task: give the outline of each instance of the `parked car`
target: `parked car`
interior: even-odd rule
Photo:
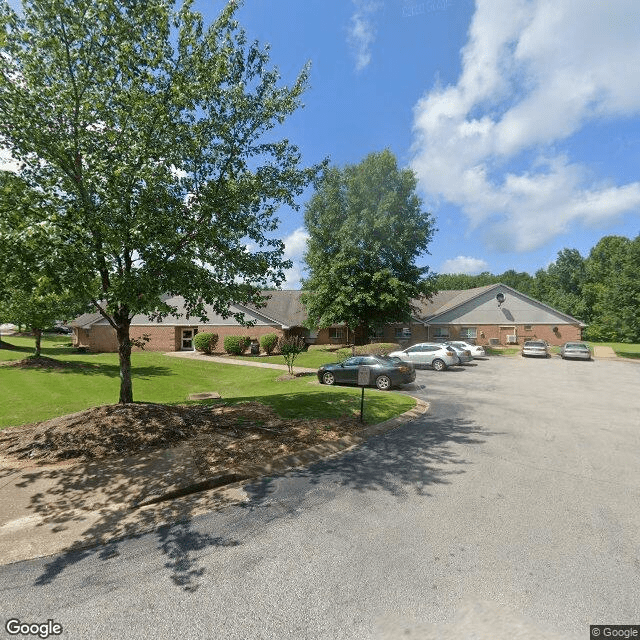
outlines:
[[[473,345],[464,341],[449,341],[447,344],[469,350],[471,353],[472,358],[481,358],[486,357],[485,349],[481,346],[477,345]]]
[[[389,356],[398,358],[415,366],[429,366],[438,371],[444,370],[450,366],[454,366],[458,364],[458,357],[455,351],[451,348],[442,343],[419,343],[401,351],[396,351],[389,354]]]
[[[50,327],[43,330],[44,333],[49,333],[62,334],[69,335],[73,333],[73,331],[70,327],[61,325],[55,325],[57,326]]]
[[[470,350],[460,346],[458,346],[454,343],[448,342],[444,344],[449,347],[455,351],[458,358],[458,364],[464,364],[472,361],[473,359],[472,355]]]
[[[346,384],[358,384],[358,368],[363,365],[371,367],[369,384],[374,385],[381,390],[387,390],[394,386],[413,382],[416,376],[414,367],[400,359],[387,356],[352,356],[339,363],[324,364],[318,369],[317,374],[320,383],[330,385],[341,383]]]
[[[564,359],[580,359],[591,360],[591,352],[589,348],[585,343],[579,342],[567,342],[561,347],[560,356]]]
[[[549,346],[547,342],[543,340],[531,340],[525,342],[522,349],[522,356],[525,357],[530,356],[543,357],[547,358],[550,357],[550,351]]]

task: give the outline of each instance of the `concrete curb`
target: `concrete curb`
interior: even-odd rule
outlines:
[[[430,405],[414,397],[417,403],[414,408],[390,420],[364,428],[357,433],[292,454],[276,458],[265,464],[244,466],[225,470],[213,476],[184,484],[168,482],[164,491],[159,490],[157,495],[146,495],[136,503],[134,499],[127,502],[98,501],[89,506],[76,508],[70,505],[60,512],[24,513],[0,525],[0,566],[30,559],[96,547],[107,543],[157,530],[159,527],[187,521],[197,516],[250,500],[242,485],[248,481],[267,475],[281,474],[289,470],[329,458],[363,442],[368,438],[402,426],[427,412]],[[190,460],[190,453],[185,448],[183,462]],[[5,480],[16,475],[8,471]]]
[[[330,457],[359,444],[372,436],[381,434],[399,427],[413,420],[427,412],[430,406],[427,402],[412,396],[416,401],[416,407],[392,419],[364,428],[356,434],[348,435],[331,442],[322,443],[301,451],[276,458],[269,463],[260,465],[247,465],[226,469],[215,475],[202,481],[187,485],[161,495],[149,496],[139,502],[134,502],[133,508],[139,508],[189,495],[194,493],[211,490],[234,483],[273,474],[279,474],[294,468],[306,466],[323,459]]]

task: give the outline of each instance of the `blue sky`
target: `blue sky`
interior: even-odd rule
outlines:
[[[404,167],[412,167],[419,178],[419,193],[436,219],[438,229],[428,255],[421,260],[437,272],[500,273],[511,268],[532,273],[549,264],[563,247],[577,248],[584,256],[603,235],[617,234],[635,237],[640,229],[640,1],[610,0],[604,4],[585,0],[263,0],[246,0],[236,15],[250,38],[270,44],[272,62],[279,67],[284,82],[290,83],[305,62],[311,61],[310,89],[305,95],[305,106],[282,127],[282,134],[300,146],[307,164],[329,157],[335,165],[359,162],[369,152],[390,148]],[[281,236],[295,265],[285,286],[298,287],[305,236],[302,211],[281,210]],[[224,3],[200,0],[194,6],[212,20]]]
[[[563,247],[576,248],[585,256],[603,235],[616,234],[634,237],[640,233],[640,6],[639,0],[401,0],[244,0],[236,15],[250,39],[270,44],[272,63],[279,67],[284,83],[292,83],[305,62],[311,62],[310,88],[304,96],[305,108],[296,112],[277,133],[300,146],[306,165],[328,158],[337,166],[358,162],[370,152],[390,148],[401,165],[415,170],[425,207],[435,216],[438,230],[422,262],[436,272],[499,273],[511,268],[532,273],[549,265]],[[302,254],[306,245],[302,211],[280,210],[280,234],[294,263],[284,287],[298,288],[303,271]],[[226,3],[222,0],[195,0],[194,6],[211,22]],[[312,194],[310,189],[300,200],[302,207]]]

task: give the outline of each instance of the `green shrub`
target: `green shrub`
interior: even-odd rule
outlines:
[[[334,352],[340,349],[342,345],[328,344],[320,344],[318,345],[309,345],[308,348],[309,351],[317,351]]]
[[[194,346],[196,350],[209,354],[213,353],[218,342],[218,335],[214,333],[202,332],[195,335],[194,340]]]
[[[225,336],[223,343],[225,352],[231,355],[240,355],[246,350],[247,346],[245,337],[236,335]]]
[[[269,357],[276,347],[278,343],[278,334],[273,333],[263,335],[260,339],[260,345],[263,350]]]
[[[356,355],[380,355],[385,356],[394,351],[403,350],[402,346],[396,343],[373,343],[356,347]]]
[[[374,343],[355,347],[344,347],[339,349],[336,353],[337,361],[340,362],[354,355],[374,355],[385,356],[394,351],[401,350],[404,348],[400,345],[395,343]]]
[[[254,339],[249,336],[244,335],[246,336],[243,336],[242,353],[243,353],[249,348],[251,344]]]

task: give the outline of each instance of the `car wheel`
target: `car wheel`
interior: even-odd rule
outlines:
[[[334,385],[335,383],[335,376],[330,372],[325,372],[322,377],[322,382],[325,384],[330,385]]]
[[[435,359],[432,363],[432,368],[437,371],[442,371],[447,368],[445,362],[439,359]]]
[[[389,390],[391,387],[391,381],[389,377],[385,375],[382,375],[377,377],[375,381],[376,387],[380,390]]]

